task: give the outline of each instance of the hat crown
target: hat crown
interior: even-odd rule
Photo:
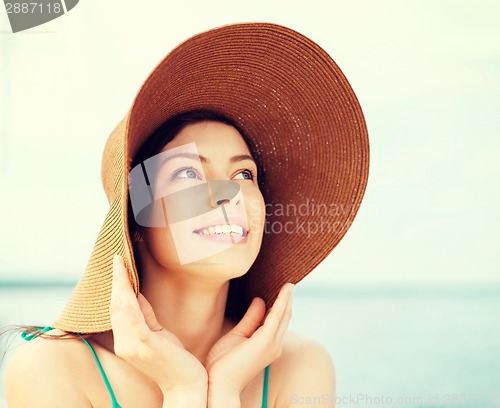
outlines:
[[[369,157],[368,133],[360,105],[348,81],[328,53],[310,39],[288,28],[268,23],[246,23],[220,27],[197,35],[179,45],[162,60],[144,82],[127,114],[110,134],[103,153],[101,172],[102,182],[110,207],[98,236],[86,270],[61,316],[52,326],[63,330],[81,333],[95,333],[111,329],[109,310],[113,270],[113,254],[123,254],[134,291],[139,292],[139,276],[133,252],[134,248],[128,228],[128,185],[131,162],[141,144],[165,121],[181,113],[202,109],[215,111],[232,120],[253,143],[265,177],[264,191],[269,212],[266,222],[268,227],[255,263],[245,274],[230,284],[226,309],[236,322],[242,318],[254,297],[261,297],[270,309],[284,282],[297,283],[312,271],[333,249],[343,237],[354,219],[362,200],[368,179]]]

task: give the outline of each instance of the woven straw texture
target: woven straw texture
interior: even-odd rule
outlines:
[[[113,253],[119,253],[125,257],[135,292],[140,289],[127,226],[128,174],[133,156],[149,135],[168,119],[180,113],[200,109],[208,109],[220,112],[235,122],[255,144],[254,155],[264,169],[266,183],[263,194],[272,213],[267,219],[269,230],[264,235],[261,251],[251,269],[230,288],[228,303],[243,313],[254,296],[261,296],[270,308],[284,282],[297,283],[313,270],[336,246],[350,227],[361,203],[368,179],[369,157],[368,134],[360,105],[345,76],[327,53],[311,40],[288,28],[268,23],[246,23],[221,27],[190,38],[167,55],[156,67],[141,87],[130,110],[108,139],[103,156],[102,179],[110,207],[84,274],[54,327],[71,332],[88,333],[110,330],[109,306],[111,289]],[[286,225],[293,226],[293,234],[283,230]],[[277,213],[280,207],[294,210]]]

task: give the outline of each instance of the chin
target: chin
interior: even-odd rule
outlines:
[[[260,249],[261,241],[261,236],[257,234],[250,234],[245,239],[234,245],[206,240],[194,234],[187,233],[185,227],[179,231],[171,231],[176,228],[171,226],[168,235],[163,231],[150,231],[158,235],[151,234],[147,240],[148,251],[158,264],[173,272],[191,276],[196,279],[210,277],[225,281],[242,276],[248,271],[256,259]]]
[[[201,259],[179,266],[185,271],[189,271],[194,273],[198,273],[202,272],[204,276],[219,277],[227,281],[231,279],[239,277],[245,274],[250,269],[256,258],[257,254],[250,256],[250,254],[243,254],[231,250],[231,248],[222,252],[203,259]]]

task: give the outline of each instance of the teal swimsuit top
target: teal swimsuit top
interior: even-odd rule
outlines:
[[[84,338],[80,336],[84,343],[87,345],[91,352],[100,372],[111,398],[112,404],[112,408],[121,408],[121,407],[116,398],[113,391],[108,379],[102,366],[93,348],[88,341]],[[268,383],[270,370],[270,365],[265,367],[263,387],[262,408],[267,408]],[[30,334],[24,331],[21,335],[24,340],[29,341],[36,337],[36,334]],[[51,327],[45,327],[37,330],[42,333],[47,332],[54,329]]]

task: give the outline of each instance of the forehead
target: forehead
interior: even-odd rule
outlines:
[[[207,121],[203,121],[185,126],[175,137],[172,141],[166,144],[162,151],[166,151],[172,148],[181,146],[185,144],[194,142],[200,153],[209,151],[215,154],[223,154],[250,153],[249,149],[240,133],[234,127],[221,122]]]

